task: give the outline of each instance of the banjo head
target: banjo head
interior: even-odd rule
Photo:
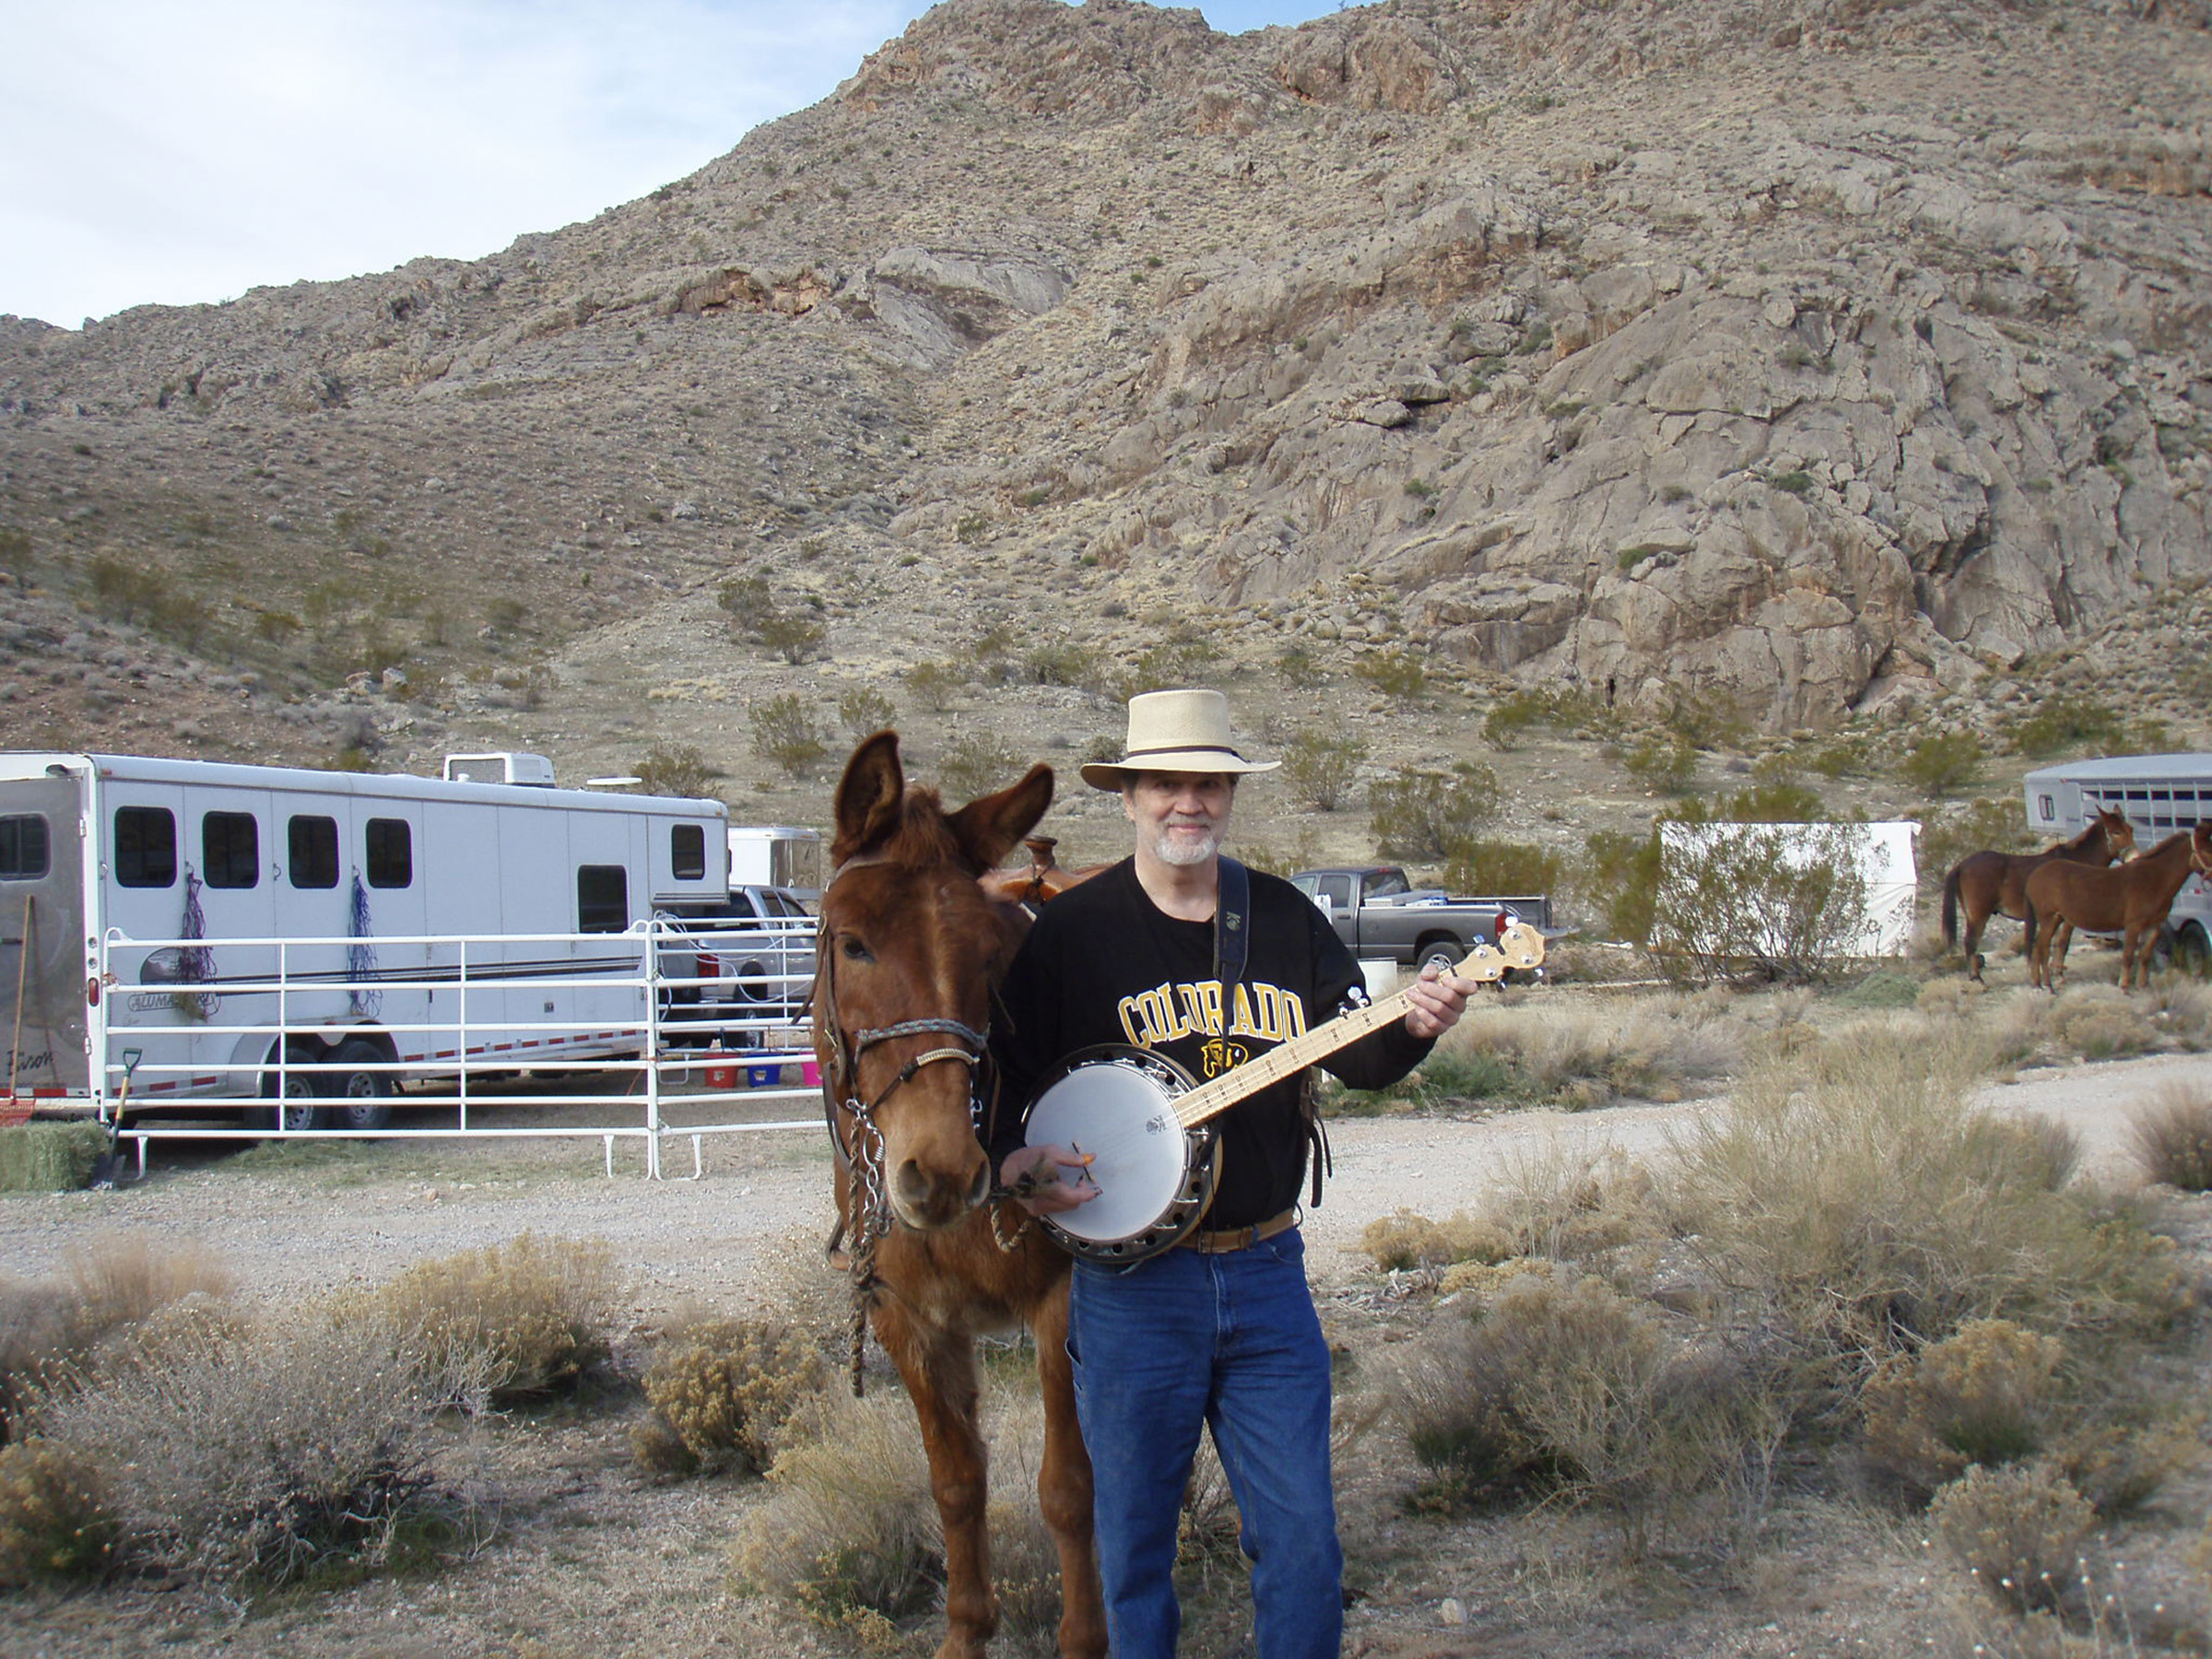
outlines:
[[[1210,1129],[1185,1130],[1175,1114],[1173,1099],[1194,1085],[1186,1072],[1164,1056],[1133,1049],[1090,1050],[1074,1056],[1037,1099],[1029,1116],[1025,1140],[1031,1145],[1054,1144],[1092,1155],[1089,1175],[1100,1190],[1096,1197],[1077,1208],[1039,1218],[1072,1252],[1103,1261],[1135,1261],[1168,1246],[1195,1224],[1212,1190],[1216,1143]]]

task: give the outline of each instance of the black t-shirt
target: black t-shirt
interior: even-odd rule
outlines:
[[[1070,1054],[1100,1044],[1131,1045],[1163,1053],[1202,1083],[1333,1017],[1358,995],[1362,981],[1359,967],[1314,903],[1281,878],[1252,872],[1249,958],[1241,982],[1225,997],[1215,971],[1215,925],[1168,917],[1145,894],[1131,858],[1065,892],[1046,904],[1007,973],[992,1045],[1002,1070],[1002,1119],[993,1150],[994,1168],[1022,1141],[1020,1120],[1035,1092]],[[1292,1077],[1241,1101],[1213,1121],[1223,1143],[1219,1184],[1203,1225],[1215,1230],[1253,1225],[1298,1202],[1306,1165],[1309,1135],[1301,1105],[1301,1077]],[[1320,1062],[1353,1088],[1382,1088],[1404,1076],[1430,1048],[1394,1021]]]

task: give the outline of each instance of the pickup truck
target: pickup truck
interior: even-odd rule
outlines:
[[[815,923],[796,890],[769,886],[741,885],[731,888],[726,900],[694,900],[666,904],[655,913],[662,929],[661,971],[673,982],[664,1018],[688,1030],[670,1037],[677,1044],[715,1045],[727,1035],[715,1028],[725,1020],[797,1019],[808,998],[815,971]]]
[[[1477,941],[1492,942],[1514,921],[1526,922],[1543,931],[1550,925],[1550,905],[1547,897],[1456,898],[1440,890],[1414,888],[1401,866],[1380,865],[1308,870],[1292,875],[1291,882],[1324,909],[1339,936],[1358,959],[1388,959],[1418,971],[1432,960],[1448,969],[1464,959]]]

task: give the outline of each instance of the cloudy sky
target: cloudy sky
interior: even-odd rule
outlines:
[[[258,286],[382,271],[418,255],[479,258],[527,231],[559,229],[684,175],[729,148],[751,127],[817,101],[928,7],[924,0],[0,0],[0,310],[70,327],[136,304],[219,301]],[[1339,8],[1342,0],[1197,0],[1209,25],[1227,33],[1299,22]]]

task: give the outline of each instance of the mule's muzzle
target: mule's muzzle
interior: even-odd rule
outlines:
[[[967,1169],[956,1171],[929,1166],[915,1157],[900,1160],[888,1183],[888,1196],[896,1218],[907,1226],[921,1230],[935,1230],[958,1223],[982,1203],[992,1184],[989,1159],[977,1146]]]

